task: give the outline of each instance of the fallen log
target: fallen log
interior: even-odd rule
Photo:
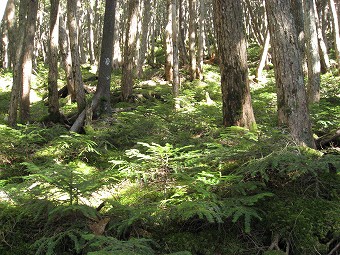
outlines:
[[[340,144],[340,129],[336,129],[338,130],[333,130],[330,132],[318,138],[315,142],[318,149],[323,149],[329,147],[338,147]]]

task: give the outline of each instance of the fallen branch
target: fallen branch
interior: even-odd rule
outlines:
[[[338,129],[330,132],[329,133],[322,136],[315,141],[316,143],[317,148],[320,149],[334,145],[336,146],[340,144],[340,129]]]
[[[328,254],[328,255],[332,255],[336,253],[335,252],[339,251],[340,247],[340,241]]]

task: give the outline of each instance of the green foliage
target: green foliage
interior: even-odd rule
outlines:
[[[60,164],[48,165],[43,168],[41,168],[31,163],[25,162],[24,164],[30,173],[29,175],[24,178],[27,180],[25,187],[28,183],[30,186],[30,196],[34,196],[43,195],[51,199],[55,199],[69,203],[70,205],[79,203],[79,199],[89,196],[94,191],[98,189],[102,184],[93,181],[95,180],[99,180],[100,176],[94,168],[88,166],[84,163],[80,162],[73,162],[66,165]],[[37,185],[41,183],[44,185]]]
[[[145,75],[153,76],[150,81],[137,82],[134,89],[137,94],[135,102],[121,102],[116,104],[121,75],[120,70],[114,73],[112,81],[114,107],[132,107],[131,111],[115,113],[111,116],[95,120],[82,135],[70,133],[62,126],[47,123],[48,127],[38,124],[19,125],[16,130],[0,124],[0,253],[5,255],[20,254],[161,254],[183,255],[248,254],[280,254],[281,251],[267,251],[273,234],[279,234],[279,246],[289,243],[292,254],[328,254],[331,240],[338,241],[340,236],[339,210],[339,175],[340,163],[337,149],[322,151],[296,147],[286,129],[276,128],[276,93],[273,70],[266,72],[267,83],[252,84],[252,99],[258,126],[251,130],[238,127],[222,127],[220,80],[217,66],[205,65],[205,80],[190,82],[183,80],[179,97],[181,109],[174,111],[170,84],[160,81],[163,71],[149,68]],[[318,136],[339,127],[338,112],[338,78],[330,73],[322,76],[321,104],[311,106],[313,127]],[[46,67],[38,65],[38,82],[32,87],[39,90],[38,97],[46,94]],[[0,116],[6,117],[9,97],[8,88],[0,88]],[[249,52],[253,70],[259,58],[259,47],[251,45]],[[39,112],[39,119],[47,113],[43,102],[34,102],[33,113]],[[94,223],[99,224],[101,219],[110,219],[98,236],[92,228]],[[156,51],[156,65],[163,63],[163,48],[158,40]],[[76,112],[76,104],[68,105],[62,98],[61,103],[64,113]],[[83,68],[84,77],[94,76],[90,65]],[[185,69],[181,74],[182,80],[187,75]],[[213,100],[208,103],[207,95]]]
[[[278,251],[275,250],[271,251],[266,251],[262,254],[265,255],[285,255],[286,253],[282,251]]]
[[[45,148],[37,153],[36,154],[37,157],[52,157],[55,161],[60,162],[71,162],[78,159],[86,161],[88,157],[92,154],[97,154],[98,156],[99,152],[96,147],[97,144],[89,137],[79,135],[75,133],[68,134],[62,135],[52,140],[50,144]]]
[[[309,181],[315,182],[318,181],[318,175],[323,172],[328,174],[329,170],[329,164],[333,164],[338,169],[340,165],[340,161],[338,158],[331,155],[327,155],[323,156],[323,154],[315,150],[296,147],[288,147],[280,151],[275,151],[264,157],[251,161],[245,166],[241,168],[241,173],[247,174],[252,178],[259,178],[269,185],[273,185],[277,187],[283,187],[293,182],[296,183],[300,183],[302,187]]]
[[[116,238],[100,236],[96,236],[92,234],[83,235],[83,238],[88,241],[87,245],[89,250],[88,255],[119,255],[123,254],[130,255],[151,255],[155,254],[154,250],[150,246],[151,241],[146,239],[136,239],[132,238],[127,241],[121,241],[116,239]]]

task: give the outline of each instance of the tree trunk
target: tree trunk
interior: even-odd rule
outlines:
[[[15,46],[16,48],[15,55],[13,55],[14,60],[13,81],[10,100],[9,111],[8,122],[11,127],[15,126],[17,122],[17,115],[19,100],[21,93],[21,80],[22,76],[21,73],[22,59],[21,57],[23,49],[23,44],[25,33],[26,13],[27,15],[28,1],[26,0],[20,0],[19,9],[19,17],[18,24],[24,24],[18,27],[17,25],[16,33],[18,36],[16,39]]]
[[[218,46],[218,52],[220,57],[221,81],[223,108],[223,124],[226,126],[240,126],[248,128],[252,128],[255,124],[255,120],[251,103],[248,75],[248,70],[246,50],[246,38],[244,28],[241,2],[232,0],[214,0],[214,16],[215,28]]]
[[[110,96],[111,72],[112,70],[112,54],[114,38],[114,30],[115,16],[111,14],[115,12],[116,4],[116,0],[106,0],[104,20],[102,41],[100,63],[99,67],[98,82],[97,89],[93,100],[100,99],[100,113],[111,113]]]
[[[197,78],[196,75],[197,62],[196,61],[196,0],[189,0],[189,47],[190,67],[190,77],[191,81],[192,81]]]
[[[68,94],[70,95],[70,102],[76,101],[75,85],[73,73],[72,62],[71,51],[70,47],[69,36],[67,32],[66,27],[64,20],[60,16],[59,21],[59,44],[60,48],[61,58],[63,65],[62,65],[65,71],[65,73],[67,85]]]
[[[259,81],[262,80],[262,73],[266,63],[267,58],[270,45],[270,36],[269,29],[266,34],[265,44],[264,45],[262,51],[260,62],[257,68],[256,75],[256,77]]]
[[[95,4],[94,0],[90,0],[89,5],[89,7],[87,13],[87,19],[88,39],[88,43],[90,62],[91,65],[95,63],[94,43],[94,30],[93,32],[94,18],[93,12],[94,4]]]
[[[58,81],[58,54],[59,32],[59,0],[50,0],[51,7],[50,18],[50,29],[49,52],[49,64],[48,87],[48,108],[49,116],[52,121],[60,121],[59,103],[58,88],[57,79]]]
[[[179,86],[180,82],[179,75],[179,66],[178,45],[178,26],[177,5],[177,0],[172,0],[172,35],[173,55],[173,76],[172,87],[173,95],[175,99],[175,109],[177,109],[180,107],[177,99],[179,95]]]
[[[166,5],[167,21],[165,31],[165,37],[164,41],[165,47],[166,56],[165,65],[165,80],[171,82],[173,81],[173,52],[172,37],[173,31],[172,24],[173,26],[172,19],[172,0],[167,0]]]
[[[4,0],[0,6],[0,25],[2,25],[2,22],[3,18],[6,8],[8,0]]]
[[[306,53],[307,58],[308,78],[307,90],[308,102],[309,104],[318,103],[320,100],[320,73],[321,71],[320,60],[318,42],[318,38],[316,25],[315,0],[304,0],[303,6],[304,8],[304,29],[305,33]]]
[[[78,23],[77,26],[77,34],[79,50],[80,64],[85,64],[87,61],[86,51],[84,43],[84,38],[83,33],[84,35],[83,27],[83,23],[84,13],[82,10],[82,2],[84,2],[85,1],[77,0],[77,5],[76,3],[77,8],[77,12],[76,17]]]
[[[149,32],[149,27],[151,19],[151,0],[144,0],[144,13],[142,21],[141,31],[140,48],[138,61],[137,68],[137,76],[140,78],[143,74],[143,66],[145,61],[147,49],[147,43]]]
[[[307,67],[305,64],[306,57],[305,44],[304,22],[303,4],[302,0],[291,0],[292,10],[292,14],[294,18],[295,27],[298,38],[300,54],[301,61],[300,62],[302,66],[304,73],[307,73]]]
[[[329,3],[332,15],[333,26],[334,44],[335,51],[338,68],[339,76],[340,74],[340,41],[339,24],[337,12],[335,6],[334,0],[329,0]]]
[[[77,8],[77,0],[67,0],[67,16],[69,33],[71,53],[72,63],[72,67],[73,77],[75,84],[76,99],[77,103],[78,113],[82,113],[83,108],[84,110],[86,105],[84,87],[83,84],[80,64],[80,60],[78,40],[78,30],[77,25],[78,27]]]
[[[199,25],[198,42],[198,46],[197,65],[197,71],[196,75],[199,80],[203,80],[203,64],[204,58],[205,38],[205,2],[204,0],[200,0],[200,4],[199,8],[200,12],[199,19]]]
[[[112,60],[113,56],[112,52],[113,48],[115,23],[115,16],[111,13],[116,13],[115,11],[117,0],[105,0],[105,8],[103,29],[103,33],[101,49],[101,53],[99,70],[98,83],[95,95],[94,96],[91,105],[82,111],[72,126],[70,131],[75,132],[79,132],[83,126],[85,119],[91,121],[93,113],[96,112],[100,114],[106,113],[109,114],[111,113],[110,95],[110,86],[112,66]]]
[[[327,46],[325,41],[324,34],[322,28],[322,23],[321,25],[322,20],[319,19],[321,13],[322,16],[322,10],[325,8],[324,5],[327,4],[327,1],[322,1],[320,10],[319,11],[315,3],[314,4],[316,19],[317,33],[318,37],[319,53],[320,57],[321,73],[325,73],[329,70],[330,66],[330,61],[329,59]]]
[[[2,24],[3,27],[2,44],[3,57],[2,62],[2,67],[6,69],[10,69],[11,67],[13,52],[14,34],[15,12],[15,1],[13,0],[8,0],[3,18],[4,24]]]
[[[132,94],[133,88],[133,80],[135,75],[135,71],[134,58],[136,54],[137,30],[138,5],[138,0],[129,0],[128,5],[128,16],[126,24],[126,34],[124,52],[124,56],[122,72],[122,86],[121,84],[122,92],[122,98],[125,102],[129,99]]]
[[[185,45],[185,40],[184,23],[186,23],[184,11],[184,5],[183,0],[179,0],[178,5],[179,11],[179,15],[178,20],[179,18],[178,25],[178,44],[181,62],[181,65],[186,65],[188,62],[188,56],[187,51]]]
[[[119,11],[120,5],[121,5],[119,0],[117,2],[116,0],[115,17],[115,22],[113,50],[113,55],[112,68],[116,70],[120,68],[122,64],[122,54],[120,41],[121,39],[120,33],[119,33],[121,29],[120,12]]]
[[[299,145],[315,148],[315,144],[313,139],[307,104],[307,99],[304,84],[304,80],[299,47],[299,43],[294,20],[291,11],[291,5],[289,1],[283,0],[266,0],[266,6],[269,28],[271,35],[271,43],[273,51],[273,57],[275,69],[275,75],[277,87],[278,101],[279,124],[287,125],[294,141]]]
[[[20,113],[20,119],[21,123],[25,123],[29,121],[30,115],[30,96],[31,82],[31,78],[33,63],[34,43],[34,39],[36,28],[37,15],[38,7],[38,0],[28,0],[28,9],[23,46],[22,56],[21,57],[22,61],[22,65],[20,68],[20,74],[22,75],[21,80],[21,90]]]

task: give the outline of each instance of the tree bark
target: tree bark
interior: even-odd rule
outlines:
[[[339,76],[340,74],[340,39],[339,24],[338,17],[336,9],[334,0],[329,0],[329,3],[332,15],[333,26],[334,44],[335,51],[338,68]]]
[[[199,17],[199,22],[198,41],[198,46],[197,65],[197,71],[196,76],[199,80],[203,80],[203,64],[204,58],[205,38],[205,2],[204,0],[200,0],[199,5],[200,14]]]
[[[79,132],[83,126],[85,119],[91,121],[92,119],[93,112],[99,112],[99,114],[106,113],[108,114],[111,113],[110,94],[110,87],[112,64],[112,60],[113,54],[112,54],[114,38],[114,30],[115,16],[111,14],[115,12],[116,4],[117,0],[106,0],[105,9],[104,19],[103,34],[101,52],[99,71],[98,83],[96,92],[93,98],[91,105],[82,111],[72,126],[70,131],[75,132]]]
[[[256,74],[256,78],[259,80],[263,79],[262,78],[262,73],[265,66],[268,54],[268,53],[270,46],[270,35],[269,31],[267,31],[266,36],[265,42],[263,47],[261,57],[260,62],[257,68]]]
[[[248,128],[253,128],[255,124],[255,120],[251,103],[248,75],[248,70],[246,50],[246,38],[244,28],[242,7],[240,1],[228,0],[214,0],[214,19],[218,48],[218,52],[220,57],[221,81],[223,108],[223,124],[226,126],[240,126]]]
[[[172,29],[172,35],[173,55],[173,76],[172,87],[173,95],[175,99],[175,109],[177,109],[180,107],[177,99],[179,95],[179,86],[180,82],[179,75],[179,65],[178,44],[178,26],[177,5],[177,0],[172,0]]]
[[[149,32],[149,26],[151,19],[152,14],[151,13],[151,0],[144,0],[144,13],[142,21],[141,30],[140,48],[138,61],[137,68],[137,76],[140,78],[143,74],[143,66],[145,61],[147,49],[147,43]]]
[[[197,62],[196,59],[196,0],[189,0],[189,47],[190,67],[190,80],[192,81],[197,78],[196,75]]]
[[[297,145],[306,146],[315,148],[315,144],[313,139],[307,104],[307,99],[304,84],[304,78],[301,61],[299,46],[299,42],[296,30],[295,23],[291,10],[291,5],[289,1],[283,0],[266,0],[266,8],[267,12],[269,29],[271,34],[271,42],[273,53],[273,57],[275,69],[275,74],[277,89],[279,124],[287,125],[291,135]]]
[[[70,102],[76,101],[75,85],[73,73],[72,62],[71,51],[69,39],[69,36],[67,32],[66,27],[64,20],[60,16],[59,21],[59,42],[61,57],[62,65],[65,71],[65,73],[67,85],[68,94],[70,95]]]
[[[294,20],[296,31],[298,38],[300,54],[301,61],[300,62],[302,66],[304,73],[307,73],[307,66],[305,65],[306,55],[305,42],[305,38],[304,27],[305,27],[304,23],[304,19],[303,4],[302,0],[291,0],[292,10],[292,14],[294,18]]]
[[[172,24],[173,26],[172,19],[172,8],[173,8],[172,4],[172,0],[167,0],[166,5],[167,21],[165,29],[165,36],[164,40],[166,56],[165,65],[165,80],[171,82],[173,81],[173,52],[172,37],[173,31]]]
[[[58,54],[59,32],[59,0],[50,0],[51,7],[50,18],[50,29],[49,52],[49,60],[48,89],[48,106],[49,118],[53,121],[60,121],[59,103],[58,88]]]
[[[85,1],[77,0],[76,7],[77,5],[77,12],[76,16],[77,22],[77,34],[79,50],[80,64],[85,64],[87,61],[86,51],[84,43],[84,34],[83,27],[84,13],[82,9],[82,3]]]
[[[135,74],[135,69],[134,58],[136,54],[137,30],[138,5],[138,0],[129,0],[128,5],[128,16],[126,24],[126,34],[124,52],[124,56],[122,72],[122,86],[121,84],[122,92],[122,97],[124,101],[128,100],[132,94],[133,90],[133,81]]]
[[[307,63],[308,73],[308,77],[307,90],[308,102],[309,104],[318,103],[320,100],[320,79],[321,81],[320,75],[321,69],[319,51],[318,39],[316,23],[317,22],[316,18],[315,7],[315,0],[304,0],[303,4],[304,10],[304,25],[306,48]]]
[[[28,0],[28,10],[26,24],[25,29],[25,33],[23,45],[23,49],[21,57],[22,61],[22,65],[20,68],[20,74],[22,75],[21,80],[21,90],[20,113],[20,122],[25,123],[29,121],[30,115],[30,100],[31,78],[33,63],[34,43],[34,39],[36,28],[37,15],[38,7],[38,0]]]
[[[314,5],[316,18],[317,33],[318,37],[319,53],[320,57],[321,73],[325,73],[329,70],[330,66],[330,62],[328,52],[327,46],[325,41],[324,34],[322,28],[322,19],[319,19],[320,15],[325,7],[323,6],[328,2],[323,0],[320,4],[322,5],[319,11],[315,3]]]
[[[16,32],[18,36],[15,43],[16,50],[15,55],[13,55],[14,60],[13,81],[10,100],[8,122],[11,127],[16,126],[17,122],[17,116],[19,101],[21,93],[21,81],[22,75],[21,73],[22,59],[21,57],[23,49],[23,44],[25,33],[25,29],[26,17],[28,6],[28,0],[20,0],[19,9],[19,17],[18,24],[24,24],[17,27]]]
[[[181,62],[180,64],[182,65],[182,66],[187,64],[188,62],[188,56],[187,51],[185,45],[185,38],[184,23],[186,23],[184,9],[185,6],[184,5],[183,0],[179,0],[178,5],[179,11],[179,15],[178,20],[179,18],[178,25],[178,44]]]
[[[94,29],[93,31],[94,19],[93,10],[95,2],[93,1],[95,0],[90,0],[89,3],[89,7],[87,11],[87,20],[88,38],[88,48],[90,60],[90,64],[94,64],[95,62],[94,43]]]
[[[67,0],[67,16],[69,33],[71,53],[72,63],[72,67],[73,77],[75,85],[76,99],[77,103],[78,113],[81,113],[83,109],[85,109],[86,105],[84,89],[82,78],[80,62],[79,48],[78,41],[78,29],[77,6],[77,0]]]
[[[114,30],[115,16],[111,14],[115,12],[116,4],[116,0],[106,0],[105,9],[104,21],[102,42],[101,51],[100,63],[99,67],[98,82],[97,89],[93,100],[97,100],[100,99],[100,103],[99,108],[100,113],[111,113],[110,94],[111,75],[112,67],[112,54],[114,38]],[[93,110],[97,110],[95,106]]]
[[[116,70],[120,68],[122,64],[122,55],[120,43],[121,37],[119,32],[122,27],[121,28],[120,14],[119,10],[120,6],[120,0],[116,1],[115,16],[115,21],[114,38],[113,53],[112,68]]]
[[[3,21],[4,24],[2,24],[3,27],[2,44],[3,57],[2,62],[2,67],[6,69],[10,69],[11,67],[13,53],[14,35],[15,12],[15,1],[13,0],[8,0],[4,14]]]

